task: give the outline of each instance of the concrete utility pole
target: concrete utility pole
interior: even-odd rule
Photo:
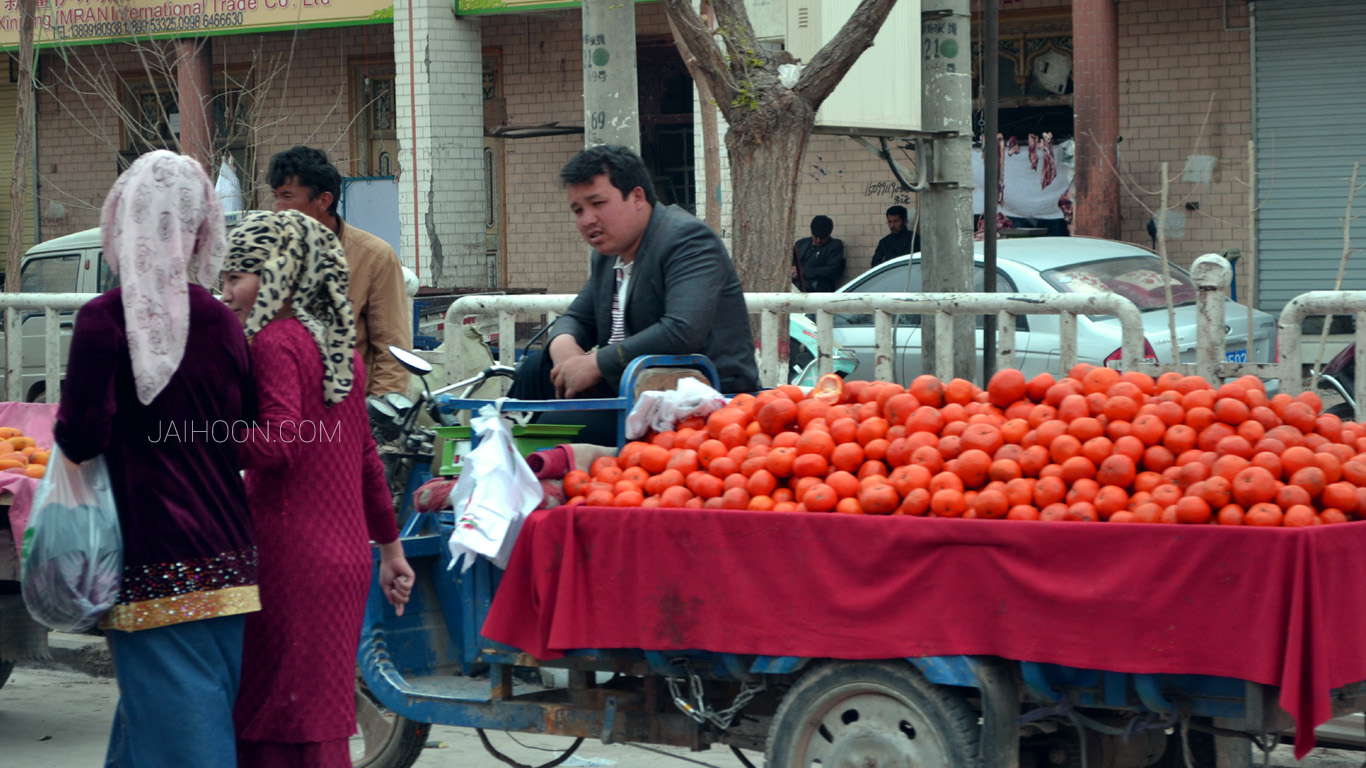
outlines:
[[[929,189],[920,195],[919,208],[922,222],[922,290],[928,292],[968,292],[972,289],[973,265],[971,131],[971,52],[969,0],[926,0],[923,4],[922,121],[924,129],[935,134],[931,140]],[[975,377],[975,335],[972,321],[956,322],[953,340],[954,376],[971,380]],[[931,372],[935,357],[934,318],[926,316],[922,325],[922,356],[925,372]]]
[[[584,0],[582,7],[584,86],[584,126],[586,147],[608,144],[627,146],[638,154],[640,150],[637,73],[636,68],[636,32],[634,3],[621,0]]]

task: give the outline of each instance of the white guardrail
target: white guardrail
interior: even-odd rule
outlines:
[[[761,381],[770,386],[783,382],[788,361],[781,356],[780,334],[786,334],[788,314],[810,314],[816,317],[819,372],[831,372],[835,314],[873,314],[875,341],[874,376],[887,381],[893,378],[893,323],[895,314],[914,314],[935,316],[936,352],[931,371],[945,380],[953,376],[952,331],[958,317],[994,314],[998,317],[997,368],[1015,367],[1015,318],[1020,315],[1054,314],[1060,316],[1060,370],[1066,371],[1077,361],[1077,314],[1111,315],[1121,323],[1121,367],[1157,374],[1171,370],[1200,375],[1210,381],[1250,374],[1266,379],[1280,379],[1282,391],[1298,391],[1301,383],[1301,327],[1305,318],[1318,315],[1354,314],[1358,347],[1366,350],[1366,291],[1325,291],[1305,293],[1285,306],[1278,323],[1281,346],[1279,361],[1268,364],[1224,361],[1226,293],[1233,273],[1226,259],[1212,254],[1198,258],[1190,271],[1199,290],[1196,363],[1144,363],[1142,319],[1131,301],[1115,294],[927,293],[835,294],[746,293],[748,310],[760,316],[759,361]],[[29,335],[23,344],[6,344],[5,365],[5,400],[21,402],[40,380],[48,393],[57,392],[64,372],[63,335],[68,335],[75,319],[68,315],[94,298],[96,294],[0,293],[5,339],[21,338],[24,319],[41,312],[43,333]],[[445,334],[460,332],[464,316],[496,316],[500,340],[514,340],[518,316],[546,316],[546,324],[569,307],[573,294],[463,296],[451,304],[445,315]],[[443,345],[448,372],[458,370],[458,343]],[[1355,402],[1366,405],[1366,374],[1355,377]],[[516,346],[505,342],[499,346],[499,363],[513,364]]]
[[[26,400],[24,353],[27,343],[7,343],[13,339],[23,339],[23,321],[27,315],[42,314],[44,319],[41,349],[43,354],[43,379],[50,402],[55,400],[50,393],[60,392],[60,383],[65,372],[62,350],[62,335],[74,326],[74,317],[62,317],[62,312],[73,312],[99,294],[43,293],[0,293],[0,308],[4,308],[4,336],[6,343],[4,372],[5,400],[13,402]]]
[[[953,330],[956,317],[997,314],[997,369],[1015,367],[1015,319],[1018,315],[1051,314],[1060,316],[1060,371],[1068,371],[1077,361],[1077,314],[1116,316],[1122,329],[1121,364],[1124,369],[1140,370],[1156,375],[1169,370],[1200,375],[1211,381],[1251,374],[1267,379],[1280,379],[1285,389],[1295,389],[1299,380],[1299,328],[1305,316],[1332,313],[1358,314],[1358,338],[1366,336],[1366,292],[1321,292],[1306,294],[1288,304],[1279,325],[1284,348],[1278,363],[1237,363],[1224,360],[1226,293],[1232,277],[1231,267],[1223,257],[1212,254],[1200,257],[1192,267],[1192,276],[1199,290],[1196,363],[1154,363],[1143,361],[1143,320],[1134,303],[1116,294],[930,293],[812,294],[780,293],[746,293],[749,312],[760,316],[760,379],[767,387],[780,383],[788,362],[780,357],[779,335],[792,312],[816,315],[819,373],[831,372],[834,314],[873,314],[876,353],[875,378],[893,379],[893,316],[900,313],[935,316],[935,357],[931,372],[944,379],[953,377]],[[460,297],[447,310],[445,328],[459,328],[463,317],[496,315],[499,339],[514,339],[517,316],[547,315],[546,324],[569,307],[573,294],[484,295]],[[499,344],[499,362],[512,365],[516,349],[510,344]],[[447,344],[448,368],[455,371],[456,345]],[[1366,375],[1356,382],[1359,395],[1366,384]]]

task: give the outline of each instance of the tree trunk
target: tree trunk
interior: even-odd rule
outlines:
[[[20,273],[23,250],[23,226],[26,208],[28,181],[28,162],[34,127],[33,112],[34,96],[32,78],[34,55],[35,0],[19,0],[21,17],[18,89],[18,105],[16,117],[16,137],[11,182],[11,205],[7,247],[5,291],[20,292]]]
[[[796,228],[796,203],[806,148],[814,123],[814,112],[788,89],[777,97],[786,103],[766,105],[749,113],[748,119],[731,123],[726,139],[732,177],[732,254],[738,274],[747,292],[786,292],[790,285],[791,256]]]

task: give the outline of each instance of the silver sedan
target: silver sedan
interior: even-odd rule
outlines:
[[[1143,314],[1145,356],[1163,364],[1174,358],[1166,310],[1166,289],[1159,257],[1147,249],[1127,243],[1083,237],[1001,239],[997,244],[997,293],[1116,293],[1130,299]],[[1045,371],[1060,373],[1060,322],[1056,315],[1021,315],[1016,318],[1016,365],[1029,377]],[[1272,362],[1277,354],[1275,317],[1255,310],[1252,358],[1248,360],[1247,308],[1230,300],[1226,309],[1226,358],[1238,362]],[[873,268],[838,289],[838,293],[896,293],[921,291],[921,255],[897,257]],[[1078,359],[1095,364],[1118,364],[1122,329],[1113,316],[1078,316]],[[1170,276],[1180,361],[1190,363],[1196,359],[1196,289],[1188,272],[1171,265]],[[835,315],[835,342],[857,352],[860,364],[849,379],[873,379],[874,335],[872,314]],[[894,378],[903,384],[922,373],[920,315],[902,314],[894,316]],[[975,248],[975,290],[982,290],[984,270],[981,242]],[[982,317],[977,318],[977,344],[982,349]]]

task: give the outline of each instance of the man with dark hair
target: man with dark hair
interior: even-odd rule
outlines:
[[[319,221],[337,235],[344,249],[349,273],[348,292],[355,320],[356,350],[361,354],[366,368],[367,394],[381,394],[392,391],[407,393],[410,375],[387,350],[390,344],[407,349],[412,349],[411,308],[409,304],[401,265],[392,247],[379,237],[347,224],[337,213],[342,181],[341,175],[322,150],[304,146],[296,146],[271,157],[266,180],[275,193],[274,211],[297,210]]]
[[[845,269],[845,260],[842,241],[831,237],[833,230],[833,219],[823,215],[816,215],[810,223],[811,237],[799,239],[794,246],[792,260],[792,283],[800,292],[833,292]]]
[[[565,313],[548,330],[545,352],[533,352],[523,360],[508,396],[519,399],[616,397],[624,369],[636,357],[653,354],[705,354],[715,364],[724,393],[749,392],[759,388],[755,351],[742,286],[722,241],[708,226],[678,207],[659,205],[642,160],[627,147],[598,145],[580,152],[560,170],[578,232],[593,249],[588,281]],[[589,424],[576,440],[606,444],[616,443],[616,416],[614,411],[543,413],[540,422]]]
[[[920,251],[920,239],[918,233],[913,233],[908,227],[908,211],[903,205],[893,205],[886,210],[886,220],[891,233],[881,239],[875,251],[872,261],[872,266],[876,266],[891,258]]]

